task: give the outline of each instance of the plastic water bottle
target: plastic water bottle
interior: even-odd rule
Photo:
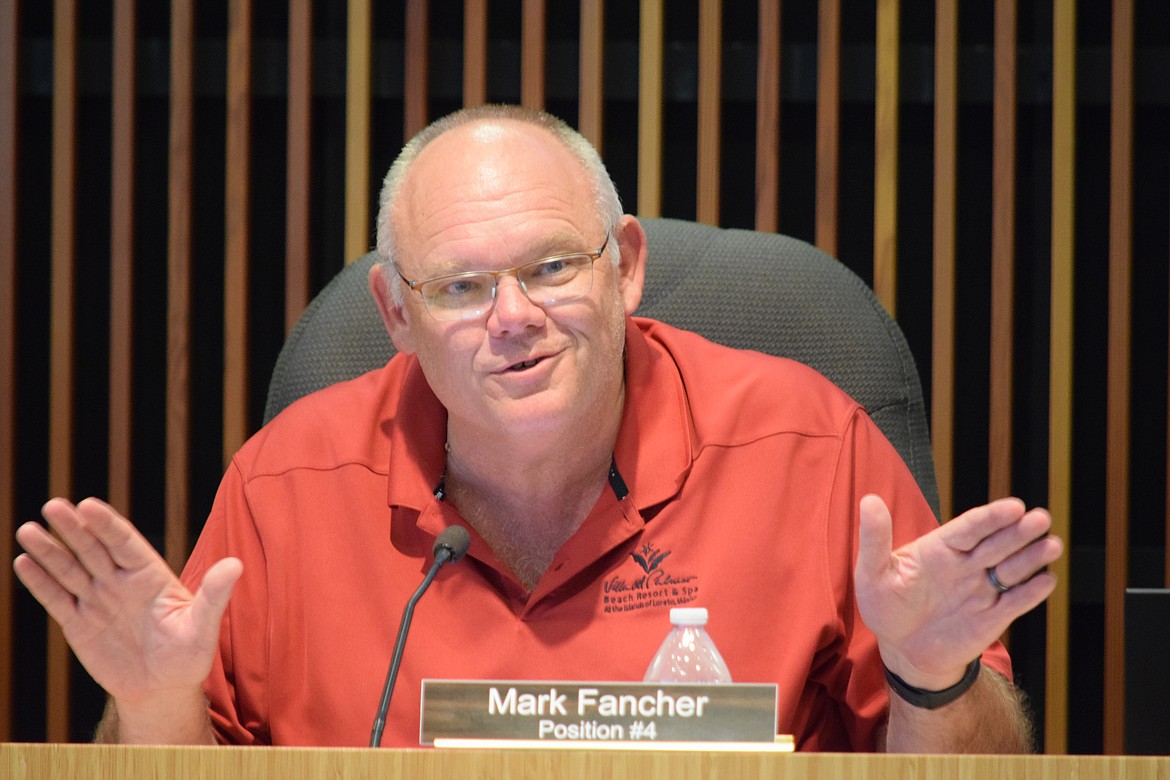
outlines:
[[[708,616],[706,608],[672,608],[670,614],[672,628],[651,662],[644,677],[644,682],[709,683],[728,683],[732,680],[727,666],[705,628]]]

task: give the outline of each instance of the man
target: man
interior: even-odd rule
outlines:
[[[520,109],[487,106],[442,119],[407,145],[386,178],[378,222],[379,264],[370,271],[371,290],[399,354],[385,368],[302,399],[252,439],[233,460],[181,584],[129,523],[99,501],[49,501],[43,512],[62,544],[34,523],[22,526],[16,572],[62,627],[80,660],[112,698],[98,738],[131,742],[362,744],[375,710],[399,609],[426,569],[433,537],[454,523],[471,530],[469,561],[442,571],[415,620],[384,744],[417,745],[420,678],[638,680],[668,627],[669,605],[706,605],[713,612],[710,628],[736,680],[779,684],[779,728],[806,750],[1007,751],[1027,749],[1029,732],[998,637],[1016,617],[1043,601],[1055,585],[1045,568],[1062,554],[1046,513],[1007,498],[938,526],[905,466],[861,409],[820,376],[793,362],[723,348],[662,324],[630,318],[640,299],[647,248],[638,220],[623,214],[613,186],[591,146],[556,119]]]

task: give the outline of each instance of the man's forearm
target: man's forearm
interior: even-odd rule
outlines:
[[[890,713],[883,748],[888,752],[917,753],[1024,753],[1033,751],[1032,730],[1021,693],[1014,685],[999,674],[985,667],[971,689],[954,701],[934,710],[916,707],[903,700],[894,692],[890,692]]]
[[[95,731],[94,742],[104,744],[158,744],[181,745],[214,745],[216,741],[208,716],[206,700],[200,691],[195,697],[188,696],[151,707],[121,708],[111,696],[108,700],[102,718]]]

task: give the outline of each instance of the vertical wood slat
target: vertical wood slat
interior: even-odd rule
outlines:
[[[1073,378],[1072,374],[1074,237],[1076,20],[1074,0],[1055,0],[1053,22],[1052,197],[1051,322],[1049,456],[1049,507],[1053,520],[1053,533],[1065,540],[1066,550],[1071,551],[1071,471]],[[1069,594],[1070,552],[1050,567],[1057,579],[1057,588],[1047,602],[1045,748],[1048,753],[1066,753],[1068,744]]]
[[[347,31],[346,108],[344,250],[346,263],[351,263],[365,253],[370,245],[370,191],[369,172],[371,76],[371,0],[348,0]],[[409,89],[411,72],[408,49],[407,66],[407,84]]]
[[[1125,716],[1125,650],[1124,593],[1128,582],[1130,405],[1132,237],[1134,11],[1133,0],[1113,0],[1111,116],[1107,392],[1106,493],[1105,638],[1103,744],[1105,754],[1124,754]]]
[[[1016,183],[1016,115],[1017,53],[1016,48],[1017,0],[996,0],[994,28],[993,142],[990,335],[988,496],[993,498],[1012,494],[1012,444],[1014,331]]]
[[[719,225],[720,177],[722,46],[722,0],[699,0],[699,71],[698,75],[697,180],[696,221],[714,225]]]
[[[875,294],[892,316],[896,315],[897,204],[899,69],[900,53],[899,48],[900,0],[878,0],[877,14],[875,127],[874,246],[873,286]]]
[[[758,5],[759,49],[757,68],[757,104],[755,228],[760,231],[776,232],[778,228],[780,171],[779,158],[781,97],[780,92],[781,60],[781,0],[765,0]]]
[[[463,106],[468,107],[481,105],[487,102],[487,71],[488,67],[487,44],[488,39],[487,0],[465,0],[464,7],[463,95]]]
[[[310,280],[311,160],[312,118],[312,24],[313,0],[289,0],[289,34],[286,177],[285,332],[288,336],[310,299]]]
[[[958,0],[938,0],[936,4],[934,165],[932,364],[931,436],[942,519],[950,519],[953,508],[954,417],[955,395],[955,323],[958,91]]]
[[[15,410],[16,361],[17,215],[17,189],[19,178],[18,138],[19,52],[19,0],[0,0],[0,560],[11,561],[14,556],[13,537],[16,525]],[[12,740],[11,700],[13,695],[15,614],[13,608],[14,581],[11,567],[6,567],[0,575],[0,660],[0,743]]]
[[[51,495],[71,497],[73,486],[74,316],[75,284],[76,213],[77,0],[54,0],[54,67],[52,107],[51,283],[50,346],[49,489]],[[69,736],[70,654],[59,626],[50,619],[48,630],[46,704],[46,738],[52,742],[68,741]]]
[[[223,415],[223,459],[225,466],[236,451],[243,445],[248,433],[247,417],[249,384],[248,367],[248,272],[250,173],[252,26],[252,0],[229,0],[225,194],[224,344]]]
[[[113,31],[111,205],[110,295],[109,453],[107,497],[111,504],[130,516],[132,511],[130,499],[132,464],[132,385],[134,218],[135,124],[136,0],[115,0]]]
[[[429,69],[428,58],[429,54],[428,39],[429,20],[428,15],[428,0],[407,0],[405,29],[404,98],[404,137],[409,138],[424,128],[428,121]]]
[[[638,139],[638,214],[645,217],[657,217],[661,215],[663,102],[663,80],[664,0],[640,0],[639,54]]]
[[[195,0],[173,0],[171,8],[171,35],[168,158],[167,307],[166,455],[166,490],[165,555],[173,570],[179,571],[186,558],[189,521],[190,476],[189,471],[190,436],[191,290],[191,248],[193,203],[194,9]]]
[[[604,88],[604,0],[581,0],[580,15],[579,94],[579,131],[599,152],[603,154]]]
[[[527,107],[537,109],[545,109],[546,9],[545,0],[523,0],[522,7],[521,82],[521,104]]]
[[[840,35],[841,17],[840,0],[820,0],[818,11],[817,82],[816,126],[815,244],[829,255],[837,256],[840,116],[840,68],[841,48]]]

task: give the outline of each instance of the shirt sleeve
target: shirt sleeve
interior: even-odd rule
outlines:
[[[190,590],[195,591],[209,567],[225,557],[237,557],[243,562],[243,572],[235,587],[223,619],[217,652],[211,672],[204,684],[212,727],[220,744],[265,745],[271,743],[268,722],[267,660],[268,656],[268,602],[267,571],[263,547],[247,498],[244,480],[237,463],[233,460],[220,484],[211,512],[181,578]]]

